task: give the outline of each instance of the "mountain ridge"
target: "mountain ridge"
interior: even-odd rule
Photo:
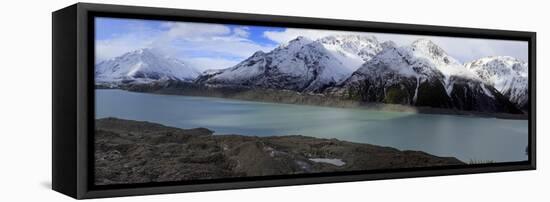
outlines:
[[[194,71],[192,75],[185,77],[171,75],[170,71],[161,71],[161,76],[142,71],[144,75],[153,75],[153,77],[120,77],[133,82],[145,83],[154,81],[157,85],[164,80],[172,80],[188,82],[209,87],[257,88],[262,89],[290,90],[300,93],[312,93],[365,102],[396,104],[488,112],[509,113],[521,113],[519,109],[526,110],[527,96],[527,63],[517,59],[503,56],[482,58],[463,64],[451,56],[442,48],[432,41],[422,38],[404,46],[399,46],[392,41],[379,42],[375,36],[349,35],[333,35],[314,40],[300,36],[268,52],[258,51],[234,66],[228,68],[202,72]],[[137,53],[134,51],[107,61],[115,61]],[[154,53],[159,58],[176,61],[171,58]],[[96,74],[96,82],[103,79]],[[148,52],[152,49],[143,49],[138,51]],[[96,69],[102,70],[100,63]]]
[[[327,90],[327,94],[369,102],[379,102],[391,104],[397,104],[443,108],[453,108],[461,110],[470,110],[496,112],[519,113],[519,110],[515,109],[500,93],[463,67],[457,60],[447,55],[443,49],[428,40],[420,39],[407,46],[402,47],[390,46],[382,51],[356,71],[343,83]]]
[[[493,86],[502,94],[510,98],[510,101],[514,103],[519,107],[525,111],[528,107],[528,67],[527,63],[515,58],[508,56],[493,56],[491,57],[486,57],[475,60],[465,64],[465,67],[480,77],[486,83]]]
[[[366,60],[370,59],[371,52],[379,52],[381,47],[376,38],[370,37],[356,37],[357,41],[350,40],[347,36],[331,36],[316,40],[312,40],[305,37],[299,37],[284,44],[267,53],[257,52],[242,62],[215,75],[209,75],[209,78],[199,78],[198,80],[205,84],[214,85],[223,85],[250,86],[268,88],[277,88],[302,92],[319,92],[327,86],[332,85],[341,81],[347,77]]]

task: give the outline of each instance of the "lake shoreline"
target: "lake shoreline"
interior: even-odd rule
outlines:
[[[390,147],[386,147],[363,143],[357,143],[332,139],[319,138],[297,135],[273,136],[262,137],[233,134],[213,135],[213,131],[206,128],[198,128],[184,129],[166,126],[156,123],[121,119],[111,118],[96,119],[95,140],[95,184],[99,185],[211,179],[260,176],[302,174],[311,173],[353,171],[464,165],[465,163],[453,157],[439,157],[420,151],[400,150]]]
[[[306,105],[317,106],[341,108],[362,109],[369,110],[395,112],[408,112],[424,114],[469,116],[487,118],[509,119],[514,120],[528,120],[528,114],[522,114],[494,113],[487,112],[465,111],[461,110],[440,108],[412,106],[395,104],[375,103],[367,103],[333,97],[320,94],[308,94],[287,90],[259,89],[251,89],[238,87],[218,86],[207,86],[181,82],[169,82],[167,83],[137,84],[129,84],[117,86],[106,86],[96,85],[96,89],[119,89],[134,92],[158,94],[206,97],[213,97],[240,100],[260,102],[286,104]]]

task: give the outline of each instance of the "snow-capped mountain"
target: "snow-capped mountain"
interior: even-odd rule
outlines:
[[[347,79],[336,87],[329,88],[325,91],[329,94],[346,98],[368,102],[379,102],[420,106],[426,106],[442,108],[451,108],[463,110],[468,110],[517,113],[518,111],[513,105],[492,86],[485,83],[456,60],[448,55],[444,50],[431,41],[423,39],[413,42],[410,46],[398,47],[393,42],[387,42],[384,49],[364,64]]]
[[[519,107],[523,109],[528,109],[528,64],[525,62],[515,58],[507,56],[496,56],[494,57],[486,57],[465,64],[465,67],[476,75],[488,84],[494,86],[500,93],[509,98],[510,101],[514,103]]]
[[[143,49],[127,53],[123,55],[97,64],[95,73],[96,84],[123,87],[131,89],[155,89],[170,86],[176,89],[215,88],[219,87],[240,88],[260,88],[322,94],[343,99],[349,99],[364,102],[376,102],[484,112],[515,113],[522,113],[521,109],[527,109],[527,63],[510,57],[488,57],[463,64],[449,55],[440,47],[430,40],[420,39],[407,46],[397,46],[392,40],[381,43],[374,37],[359,35],[336,35],[313,40],[303,37],[298,37],[268,52],[259,51],[236,65],[226,69],[207,70],[201,73],[192,67],[176,59],[168,57],[153,49]]]
[[[292,90],[303,92],[318,92],[327,87],[335,84],[345,79],[365,62],[369,60],[375,55],[382,50],[381,44],[373,37],[349,35],[344,35],[340,36],[331,36],[319,39],[314,41],[304,37],[299,37],[286,43],[267,53],[259,51],[255,53],[250,57],[233,67],[220,71],[215,74],[205,75],[196,80],[202,83],[220,85],[233,85],[240,86],[270,88]]]
[[[379,52],[383,49],[382,45],[378,42],[377,38],[373,36],[359,35],[339,35],[335,36],[329,36],[322,38],[317,41],[319,43],[336,57],[347,66],[355,70],[361,65],[365,62],[371,59]]]
[[[145,48],[135,51],[129,52],[115,58],[100,62],[95,67],[95,76],[96,84],[107,84],[130,83],[135,82],[144,83],[161,80],[173,80],[190,81],[200,75],[200,72],[177,59],[166,56],[154,49]]]

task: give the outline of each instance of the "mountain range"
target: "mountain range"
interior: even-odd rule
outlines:
[[[299,37],[284,44],[267,53],[259,51],[233,67],[219,71],[217,73],[199,77],[198,81],[205,84],[216,85],[225,85],[246,86],[292,90],[300,92],[319,92],[323,89],[329,86],[334,85],[345,79],[361,66],[365,62],[369,60],[382,50],[382,46],[374,37],[358,36],[351,35],[349,36],[339,36],[327,37],[313,41],[304,37]]]
[[[397,46],[393,41],[379,42],[374,36],[354,35],[336,35],[313,40],[303,37],[298,37],[268,52],[259,51],[232,67],[200,73],[196,69],[177,59],[168,57],[153,49],[143,49],[127,53],[113,59],[101,62],[96,65],[96,84],[107,84],[114,85],[126,83],[142,83],[164,81],[181,81],[209,87],[225,87],[287,90],[310,94],[318,94],[365,102],[384,103],[454,109],[472,111],[510,113],[519,113],[528,109],[527,74],[528,68],[527,63],[513,57],[503,56],[482,58],[463,64],[449,55],[435,43],[426,39],[420,39],[407,46]]]

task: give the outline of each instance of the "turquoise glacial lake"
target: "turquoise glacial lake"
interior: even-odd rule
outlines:
[[[112,117],[153,122],[180,128],[191,128],[202,127],[214,130],[216,135],[227,134],[236,134],[254,136],[302,135],[323,138],[334,138],[347,141],[394,147],[401,150],[420,150],[434,155],[455,157],[467,163],[471,160],[480,161],[509,162],[528,160],[525,151],[528,144],[528,120],[513,120],[467,116],[420,114],[405,112],[394,112],[312,106],[245,101],[219,98],[152,94],[131,92],[120,90],[96,90],[96,118]]]

